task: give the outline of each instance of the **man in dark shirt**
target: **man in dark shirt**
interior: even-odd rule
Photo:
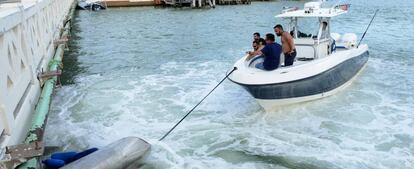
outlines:
[[[253,52],[249,52],[250,55],[255,55],[255,56],[259,55],[263,55],[264,57],[264,62],[261,64],[256,65],[257,68],[260,68],[266,70],[274,70],[278,68],[280,63],[280,56],[282,49],[281,45],[280,45],[277,43],[275,43],[275,37],[273,34],[269,33],[270,34],[266,34],[266,46],[261,50],[255,51]]]

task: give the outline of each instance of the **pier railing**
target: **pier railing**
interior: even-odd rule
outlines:
[[[21,0],[0,0],[0,4],[3,3],[12,3],[21,2]]]
[[[26,136],[31,123],[32,114],[39,98],[42,84],[40,78],[42,74],[47,71],[48,62],[50,61],[54,53],[57,41],[59,41],[59,37],[66,16],[74,0],[48,0],[26,1],[19,3],[10,3],[2,4],[11,0],[0,0],[0,135],[0,149],[7,145],[13,145],[22,143]]]

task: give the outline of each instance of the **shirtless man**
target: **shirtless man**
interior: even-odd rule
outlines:
[[[284,64],[284,66],[288,66],[293,65],[293,63],[295,59],[297,53],[296,52],[295,45],[293,39],[293,38],[289,33],[284,31],[282,25],[279,24],[274,27],[274,30],[276,34],[276,35],[281,37],[282,49],[283,52],[285,57]]]

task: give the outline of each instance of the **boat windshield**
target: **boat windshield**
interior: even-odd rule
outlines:
[[[319,28],[320,23],[318,18],[299,18],[297,22],[297,34],[296,38],[312,38],[316,39],[318,34]],[[293,28],[292,30],[294,30]]]

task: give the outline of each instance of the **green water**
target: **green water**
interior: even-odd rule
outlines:
[[[370,58],[366,69],[350,87],[334,96],[325,99],[283,108],[275,112],[265,113],[250,95],[240,87],[228,81],[221,86],[180,126],[162,142],[156,141],[215,85],[223,77],[226,70],[250,48],[252,33],[257,31],[263,34],[273,31],[272,26],[284,22],[275,18],[283,6],[302,6],[304,1],[255,2],[250,5],[220,6],[214,9],[155,9],[151,7],[133,8],[114,8],[98,12],[78,11],[74,24],[74,32],[69,52],[65,54],[64,86],[56,91],[46,133],[46,144],[63,146],[67,150],[78,150],[96,146],[101,147],[123,137],[136,136],[146,139],[152,144],[152,151],[142,168],[356,168],[414,168],[414,77],[413,37],[414,33],[414,0],[387,1],[383,0],[352,0],[350,13],[334,20],[332,30],[339,33],[356,32],[360,37],[376,8],[380,11],[364,42],[370,46]]]

